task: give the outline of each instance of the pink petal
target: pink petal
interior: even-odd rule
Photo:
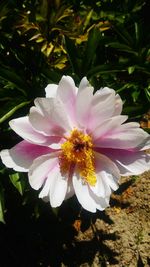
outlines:
[[[93,87],[90,86],[89,83],[85,77],[81,80],[81,81],[78,92],[76,100],[76,115],[77,121],[79,125],[79,127],[86,127],[88,124],[90,112],[91,107],[91,103],[93,96]]]
[[[49,98],[37,98],[35,101],[36,109],[31,109],[31,114],[29,115],[29,119],[31,123],[36,130],[41,131],[48,135],[60,135],[62,136],[64,132],[70,130],[70,126],[68,114],[66,113],[63,105],[61,101],[57,99]],[[39,124],[39,120],[41,123],[43,117],[43,123]]]
[[[35,130],[32,126],[30,122],[29,123],[29,119],[26,115],[26,117],[23,117],[11,120],[9,123],[11,128],[20,136],[27,141],[28,141],[34,144],[45,144],[43,143],[47,142],[47,137],[46,137],[40,133],[36,131]]]
[[[93,130],[94,129],[101,123],[106,119],[110,118],[114,112],[115,108],[115,91],[111,89],[107,88],[105,88],[98,90],[94,95],[92,101],[92,103],[90,117],[88,128],[89,130]]]
[[[141,151],[150,149],[150,136],[146,137],[144,141],[137,147],[139,147],[139,151],[140,149]]]
[[[57,152],[46,155],[43,155],[37,158],[33,161],[33,163],[30,168],[29,171],[28,176],[29,174],[29,180],[31,187],[37,190],[41,187],[47,178],[50,172],[58,163],[58,152]]]
[[[150,154],[140,151],[131,151],[119,149],[106,149],[102,148],[104,149],[99,149],[100,152],[104,154],[112,160],[117,166],[122,176],[133,175],[138,175],[146,171],[150,170]]]
[[[107,138],[107,136],[111,136],[115,130],[117,128],[125,121],[126,121],[128,117],[124,115],[119,115],[114,117],[113,117],[104,121],[102,122],[104,123],[99,124],[96,129],[92,133],[94,141],[94,145],[97,146],[101,141],[102,143],[102,140]]]
[[[146,132],[139,128],[139,124],[130,122],[132,123],[126,123],[117,127],[111,132],[110,133],[108,132],[103,138],[99,138],[99,139],[95,141],[95,146],[99,147],[121,149],[130,149],[138,147],[145,147],[143,146],[147,145],[147,140],[149,137],[149,136]]]
[[[29,143],[26,141],[22,141],[15,146],[9,150],[2,150],[0,154],[3,162],[8,168],[12,168],[17,171],[27,172],[32,163],[35,158],[41,156],[39,155],[47,154],[51,153],[53,150],[47,147],[43,146],[41,146]]]
[[[71,122],[73,127],[74,125],[76,120],[75,107],[77,91],[78,90],[75,85],[73,79],[69,76],[63,76],[59,83],[57,93],[57,98],[61,100],[64,105],[64,108],[67,114],[69,114],[69,116],[71,119],[70,124]]]
[[[54,84],[48,84],[45,89],[46,93],[46,97],[49,98],[55,98],[56,97],[58,85]]]
[[[67,101],[68,103],[68,96],[69,98],[74,100],[74,99],[77,94],[78,89],[77,88],[75,85],[74,80],[69,76],[63,76],[59,83],[57,93],[57,97],[59,97],[61,101],[65,104]]]
[[[76,195],[79,202],[83,208],[91,212],[96,212],[96,204],[95,202],[89,193],[89,189],[87,184],[85,184],[83,180],[81,179],[83,178],[77,177],[75,174],[73,177],[73,184],[75,192]]]

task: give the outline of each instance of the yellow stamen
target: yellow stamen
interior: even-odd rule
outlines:
[[[72,167],[72,166],[76,166],[78,171],[79,171],[80,176],[84,179],[84,181],[93,186],[96,184],[96,179],[94,162],[94,158],[93,145],[91,136],[84,134],[80,131],[76,129],[74,129],[71,133],[70,137],[67,138],[67,142],[66,140],[61,146],[62,151],[59,159],[61,172],[65,174],[69,172]]]

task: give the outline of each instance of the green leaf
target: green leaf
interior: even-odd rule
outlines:
[[[82,68],[84,72],[84,76],[91,67],[92,63],[92,62],[95,56],[96,56],[95,53],[98,46],[100,42],[101,37],[101,33],[99,29],[96,27],[94,27],[89,33],[88,39],[84,55],[83,60]]]
[[[99,65],[90,69],[87,73],[88,78],[89,77],[96,74],[108,74],[106,73],[110,74],[113,73],[122,72],[126,71],[126,70],[123,65],[118,65],[106,64],[102,64],[104,65]]]
[[[18,191],[21,195],[23,195],[24,189],[24,185],[21,178],[19,173],[13,173],[15,174],[10,174],[9,176],[11,181],[14,186]]]
[[[134,43],[134,39],[130,34],[125,28],[125,25],[124,25],[120,23],[116,24],[118,25],[113,25],[114,29],[122,39],[127,45],[132,46]]]
[[[150,103],[150,86],[146,88],[145,89],[145,93],[148,100]]]
[[[51,70],[50,68],[46,67],[45,68],[43,67],[42,71],[42,75],[46,77],[47,80],[48,78],[49,83],[58,83],[60,80],[62,76],[62,73],[57,72],[59,71]]]
[[[128,73],[131,74],[134,72],[135,68],[135,66],[129,66],[128,69]]]
[[[138,55],[139,54],[135,51],[133,51],[131,47],[125,44],[124,44],[117,42],[112,42],[108,43],[108,45],[109,46],[123,52],[125,52],[136,55],[137,57]]]
[[[65,44],[68,57],[72,68],[74,73],[77,73],[75,74],[80,75],[80,68],[79,64],[77,60],[77,53],[78,55],[77,49],[74,43],[71,39],[66,36],[65,37]]]
[[[0,185],[0,222],[5,223],[4,216],[4,193],[1,183]]]
[[[19,109],[29,104],[31,101],[25,101],[27,102],[23,102],[19,104],[6,113],[5,115],[0,118],[0,124],[6,120],[10,117]]]
[[[12,71],[14,70],[9,70],[8,68],[0,66],[0,77],[1,77],[5,80],[13,83],[19,90],[20,91],[26,96],[26,90],[29,90],[29,86],[28,86],[23,78],[19,78],[21,77],[19,76],[14,72]]]

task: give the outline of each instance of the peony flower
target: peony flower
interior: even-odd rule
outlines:
[[[28,172],[29,182],[32,188],[36,190],[41,189],[39,197],[50,201],[51,207],[59,207],[65,199],[69,198],[75,194],[82,207],[90,212],[94,212],[105,209],[109,204],[111,192],[117,189],[120,176],[133,175],[138,175],[150,168],[150,155],[143,150],[150,148],[150,142],[149,135],[140,128],[138,123],[130,122],[125,123],[127,116],[121,115],[122,107],[122,101],[119,95],[112,89],[106,87],[99,90],[93,95],[94,90],[85,77],[81,81],[79,88],[76,87],[72,78],[68,76],[63,76],[58,85],[50,84],[46,87],[46,98],[35,98],[35,105],[31,108],[28,116],[15,119],[10,121],[10,127],[20,136],[25,139],[9,150],[1,150],[1,157],[4,164],[8,167],[20,172]]]

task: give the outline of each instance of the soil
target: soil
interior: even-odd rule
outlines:
[[[150,178],[150,172],[146,172],[140,176],[128,177],[121,178],[119,190],[112,194],[110,205],[105,211],[97,214],[90,219],[86,214],[82,215],[82,212],[74,222],[73,226],[76,231],[71,249],[64,244],[64,250],[66,254],[64,257],[64,261],[61,265],[61,267],[75,266],[86,267],[108,266],[115,267],[146,267],[150,266]],[[66,255],[72,259],[66,263]],[[85,226],[84,225],[86,220],[91,222]]]

